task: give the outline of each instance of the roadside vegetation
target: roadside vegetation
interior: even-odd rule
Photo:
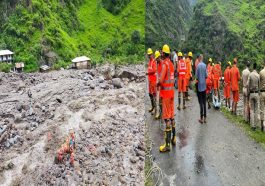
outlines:
[[[259,128],[255,131],[252,130],[250,124],[247,123],[241,115],[237,115],[237,116],[231,114],[230,111],[229,111],[223,107],[222,109],[221,107],[221,112],[231,121],[234,123],[236,123],[247,135],[258,143],[262,145],[261,146],[265,148],[265,136],[264,134]]]

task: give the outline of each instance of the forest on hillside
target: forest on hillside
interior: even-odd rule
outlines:
[[[239,61],[239,67],[242,68],[247,61],[258,63],[260,69],[265,58],[265,3],[261,0],[255,0],[251,1],[245,0],[213,0],[200,0],[195,6],[193,12],[192,22],[191,22],[187,39],[184,45],[184,50],[189,50],[194,51],[197,53],[204,53],[207,57],[211,57],[216,61],[226,62],[233,59],[234,57],[238,57]]]
[[[67,0],[61,1],[53,0],[49,1],[41,0],[0,0],[0,30],[3,30],[0,34],[0,49],[7,49],[12,50],[15,54],[15,61],[24,62],[26,65],[25,70],[29,72],[37,70],[40,65],[46,64],[51,66],[55,69],[68,66],[72,59],[77,56],[86,55],[90,57],[93,63],[101,63],[107,61],[117,63],[135,63],[143,60],[144,46],[144,0],[116,0],[114,4],[106,0]]]

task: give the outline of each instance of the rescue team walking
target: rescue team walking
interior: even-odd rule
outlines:
[[[224,77],[222,77],[222,73],[221,62],[214,63],[212,58],[209,58],[207,65],[203,62],[203,55],[199,53],[196,57],[195,63],[193,63],[193,55],[190,51],[187,56],[180,52],[175,52],[172,60],[170,59],[171,55],[170,49],[168,45],[164,45],[161,51],[157,50],[153,56],[153,51],[150,47],[147,51],[149,61],[146,75],[148,76],[149,91],[149,95],[151,103],[151,107],[148,111],[157,119],[162,118],[166,125],[164,132],[165,136],[165,144],[161,145],[159,149],[162,152],[170,151],[171,144],[176,146],[176,126],[174,116],[174,111],[175,81],[177,78],[178,100],[177,110],[186,109],[186,102],[191,98],[188,92],[189,86],[194,74],[195,87],[200,107],[200,117],[198,121],[202,124],[207,122],[206,105],[208,102],[208,109],[211,109],[211,101],[215,108],[221,108],[221,103],[220,86],[223,85],[223,92],[226,108],[230,109],[232,114],[237,114],[237,106],[239,99],[239,82],[241,79],[239,70],[237,66],[238,61],[236,57],[233,60],[233,64],[229,61],[225,66]],[[251,123],[252,129],[255,130],[257,121],[257,115],[260,114],[261,126],[261,130],[264,131],[265,103],[265,60],[264,63],[264,69],[258,74],[256,70],[257,68],[257,63],[253,63],[253,72],[249,71],[250,64],[248,61],[246,69],[242,72],[243,86],[244,110],[244,118]],[[232,95],[232,109],[230,104]],[[258,108],[260,108],[260,113],[258,113]]]

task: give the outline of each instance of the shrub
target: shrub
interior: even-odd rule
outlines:
[[[58,69],[62,68],[66,69],[68,67],[66,66],[70,66],[68,65],[71,63],[67,62],[61,60],[56,63],[54,64],[53,65],[52,69],[56,70],[60,70]]]
[[[136,30],[132,33],[131,37],[131,41],[135,44],[139,44],[141,42],[141,38],[140,33],[138,30]]]
[[[10,70],[12,66],[12,64],[4,63],[0,63],[0,72],[5,72],[6,73],[10,72]]]

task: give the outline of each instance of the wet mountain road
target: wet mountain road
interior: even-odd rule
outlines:
[[[197,186],[206,185],[212,186],[227,185],[244,186],[255,185],[260,186],[265,184],[265,149],[251,139],[246,136],[243,131],[224,117],[220,111],[213,109],[208,110],[207,124],[199,124],[198,120],[199,116],[199,107],[197,98],[195,93],[191,93],[193,98],[187,103],[188,109],[179,111],[175,109],[176,117],[175,115],[177,135],[177,145],[171,148],[171,152],[162,154],[159,151],[159,146],[164,143],[163,133],[159,126],[159,121],[154,120],[152,116],[148,113],[147,118],[150,134],[154,144],[152,152],[156,162],[163,172],[163,179],[159,184],[163,186],[174,185],[182,185],[180,186],[191,185]]]

